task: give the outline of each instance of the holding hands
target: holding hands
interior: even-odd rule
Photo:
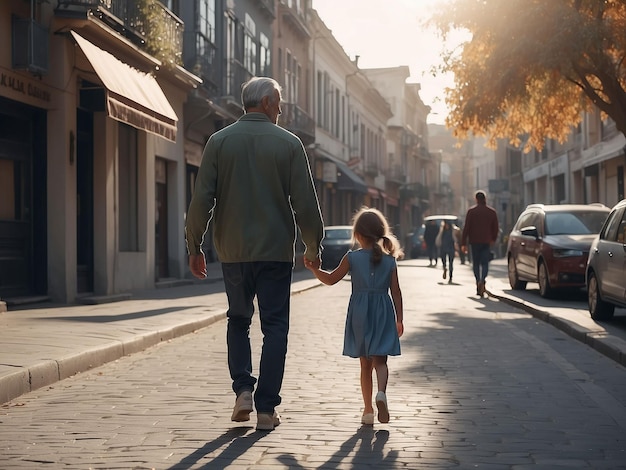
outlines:
[[[319,255],[315,260],[311,261],[305,257],[304,260],[304,264],[306,268],[314,272],[320,269],[320,265],[321,263]]]

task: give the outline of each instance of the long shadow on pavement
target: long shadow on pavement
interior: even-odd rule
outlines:
[[[369,426],[361,426],[354,435],[342,443],[337,451],[324,463],[317,468],[323,470],[339,468],[345,468],[345,460],[356,448],[356,452],[353,457],[351,463],[354,468],[393,468],[393,463],[398,459],[398,452],[395,450],[390,451],[386,456],[383,452],[385,445],[389,438],[389,431],[385,430],[379,430],[375,431],[373,427]]]
[[[209,442],[186,457],[179,462],[171,466],[168,470],[183,470],[192,468],[207,455],[228,444],[219,454],[201,467],[205,469],[225,468],[248,450],[258,441],[268,433],[257,431],[247,434],[252,429],[249,425],[244,427],[235,427],[230,429],[215,439]]]

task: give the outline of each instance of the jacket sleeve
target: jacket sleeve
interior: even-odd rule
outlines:
[[[492,241],[495,243],[497,240],[499,233],[499,223],[497,215],[497,213],[494,208],[493,213],[491,228]]]
[[[468,242],[469,228],[471,224],[471,220],[472,216],[471,211],[468,211],[466,215],[466,219],[464,224],[462,233],[461,238],[461,245],[463,246],[467,246]]]
[[[321,241],[323,237],[323,222],[316,192],[313,181],[307,156],[302,143],[295,148],[291,169],[290,196],[291,204],[294,214],[296,223],[300,230],[303,241],[306,247],[305,256],[308,260],[313,260],[321,254]]]
[[[214,140],[210,137],[204,149],[201,164],[197,177],[193,195],[187,212],[185,224],[185,234],[188,254],[193,255],[201,253],[201,247],[215,204],[215,197],[217,181],[217,154]]]

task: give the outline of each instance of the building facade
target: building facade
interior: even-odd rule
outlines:
[[[240,100],[241,85],[253,75],[273,76],[283,86],[283,112],[278,123],[300,137],[307,149],[326,225],[347,223],[362,204],[382,209],[401,239],[419,220],[430,201],[429,186],[434,177],[425,124],[428,110],[419,97],[419,84],[405,84],[406,69],[391,70],[390,78],[400,91],[389,93],[387,79],[358,67],[358,58],[350,59],[307,0],[73,0],[41,1],[7,0],[0,3],[0,40],[9,47],[0,48],[0,298],[10,305],[50,299],[61,302],[103,302],[129,297],[130,291],[189,282],[184,234],[185,213],[191,198],[204,146],[210,134],[236,121],[244,112]],[[209,262],[215,260],[210,229],[203,245]]]
[[[2,43],[11,46],[0,48],[0,133],[0,174],[3,182],[0,200],[0,241],[4,255],[0,263],[0,297],[10,299],[48,298],[68,303],[82,297],[108,296],[134,289],[153,287],[163,264],[170,276],[182,277],[184,268],[182,225],[178,219],[184,206],[183,137],[183,107],[189,92],[201,82],[179,64],[183,24],[160,2],[135,2],[83,0],[60,0],[56,2],[28,2],[13,0],[0,3],[0,34]],[[167,37],[167,48],[157,48],[155,34]]]

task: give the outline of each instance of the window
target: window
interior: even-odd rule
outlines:
[[[138,251],[139,246],[138,231],[138,170],[137,129],[119,122],[118,180],[118,198],[119,216],[118,225],[119,247],[120,251]]]
[[[216,14],[215,9],[215,0],[200,0],[199,9],[199,31],[208,41],[214,43],[215,39]]]
[[[323,98],[324,94],[323,85],[323,74],[318,71],[317,74],[317,85],[316,96],[317,100],[316,113],[316,119],[318,127],[322,127],[323,119],[322,121],[323,109]]]
[[[246,13],[245,18],[244,47],[244,67],[251,75],[256,75],[257,53],[257,45],[255,40],[256,36],[256,26],[252,18]]]
[[[626,212],[622,211],[614,211],[611,215],[609,220],[606,224],[600,236],[601,239],[612,241],[616,240],[621,243],[625,243],[624,238],[624,232],[620,233],[620,226],[625,223],[622,218],[622,214],[626,214]]]
[[[265,34],[261,33],[260,36],[260,71],[261,75],[266,76],[270,76],[271,73],[270,68],[271,61],[270,60],[270,55],[269,38]]]

